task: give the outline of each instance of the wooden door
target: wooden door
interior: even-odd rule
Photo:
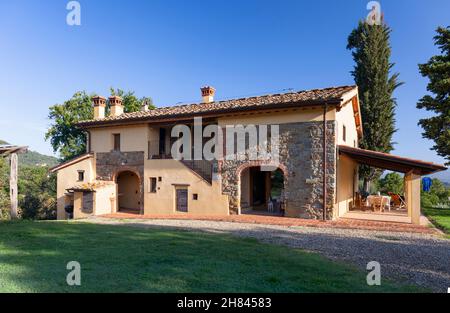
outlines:
[[[179,212],[188,212],[188,190],[184,188],[180,189],[176,189],[176,210]]]

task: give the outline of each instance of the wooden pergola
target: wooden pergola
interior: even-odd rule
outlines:
[[[405,197],[407,206],[408,214],[413,224],[420,224],[421,208],[421,176],[435,173],[441,171],[448,170],[445,166],[425,161],[402,157],[390,154],[341,145],[339,147],[339,153],[348,156],[359,164],[362,164],[382,169],[403,173],[405,174],[404,181]]]
[[[0,157],[8,157],[9,155],[10,161],[10,199],[11,207],[10,211],[11,219],[15,219],[18,218],[18,212],[17,214],[18,204],[18,189],[17,185],[18,167],[18,154],[23,153],[27,151],[28,147],[24,146],[4,145],[0,145]]]

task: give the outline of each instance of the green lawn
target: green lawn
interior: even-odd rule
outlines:
[[[430,220],[434,225],[446,233],[448,238],[450,238],[450,208],[423,208],[423,212]]]
[[[0,222],[0,292],[384,292],[417,291],[417,289],[383,281],[382,286],[370,287],[366,284],[366,274],[348,265],[330,261],[318,255],[291,248],[260,243],[255,240],[238,238],[228,235],[217,235],[182,231],[136,228],[124,226],[112,226],[62,222]],[[73,260],[81,263],[82,275],[81,287],[69,287],[66,283],[66,264]]]

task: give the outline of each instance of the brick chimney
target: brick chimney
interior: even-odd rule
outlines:
[[[92,98],[94,109],[94,119],[101,119],[105,118],[105,112],[106,102],[106,98],[105,98],[101,96],[96,96]]]
[[[209,103],[214,102],[214,98],[215,92],[216,91],[213,87],[209,86],[204,86],[206,87],[202,87],[201,90],[202,95],[203,103]]]
[[[110,115],[114,117],[121,115],[123,112],[122,98],[118,96],[111,96],[110,98],[109,96],[110,108]]]

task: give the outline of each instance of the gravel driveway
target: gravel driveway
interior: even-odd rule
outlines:
[[[202,231],[212,233],[227,233],[235,236],[255,238],[263,242],[284,245],[309,251],[317,252],[331,259],[349,262],[365,271],[367,263],[374,260],[381,264],[382,277],[387,277],[428,288],[436,292],[446,292],[450,285],[450,241],[431,235],[378,231],[326,228],[300,227],[289,227],[253,224],[192,220],[121,220],[95,217],[84,221],[102,224],[135,226],[140,227],[165,227],[188,230]]]

